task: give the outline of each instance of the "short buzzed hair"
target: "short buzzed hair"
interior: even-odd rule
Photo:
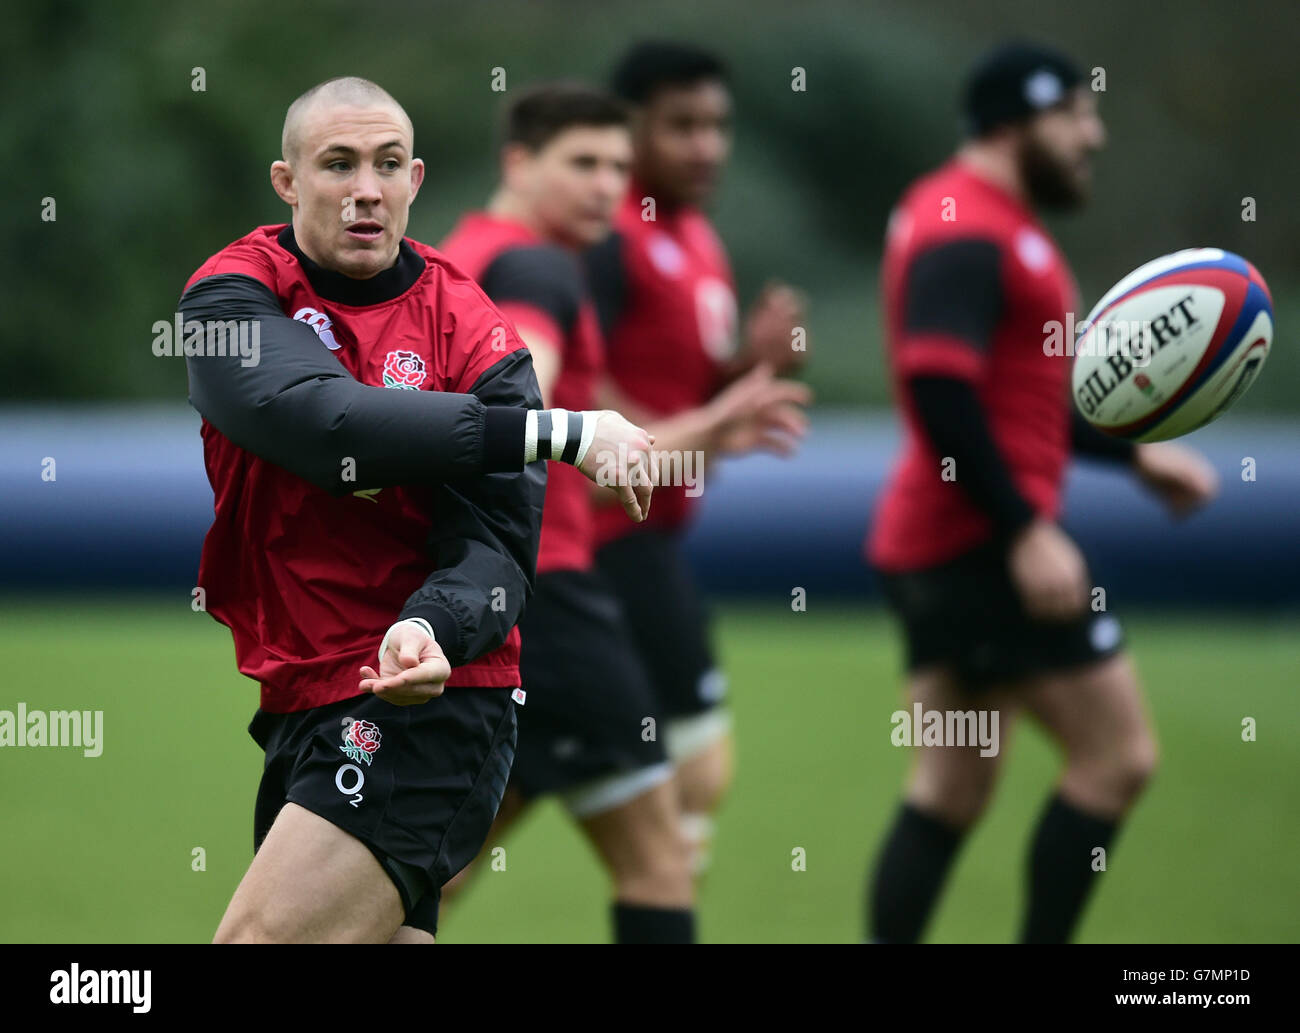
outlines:
[[[282,158],[291,165],[295,159],[301,132],[301,124],[306,114],[315,104],[325,101],[346,105],[365,106],[390,105],[398,111],[411,129],[413,146],[413,126],[403,107],[385,90],[370,80],[352,76],[341,76],[326,80],[312,87],[292,102],[286,113],[282,134]]]
[[[504,113],[502,135],[504,144],[519,144],[534,152],[539,151],[558,135],[571,127],[627,127],[629,118],[625,105],[611,95],[580,82],[558,81],[537,85],[523,92],[510,102]]]

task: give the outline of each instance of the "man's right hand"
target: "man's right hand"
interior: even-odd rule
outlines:
[[[648,515],[653,487],[659,483],[659,470],[656,455],[651,451],[654,435],[631,423],[614,410],[602,410],[596,424],[595,435],[578,468],[596,484],[613,488],[628,516],[636,522],[643,521]]]
[[[781,455],[789,455],[807,430],[807,418],[803,409],[812,399],[811,391],[804,383],[775,377],[773,368],[765,363],[761,363],[721,391],[708,405],[716,428],[713,436],[715,450],[722,455],[742,454],[760,448]]]
[[[1082,613],[1088,605],[1089,593],[1086,564],[1081,552],[1072,540],[1054,523],[1036,518],[1013,538],[1009,555],[1010,574],[1028,614],[1036,619],[1065,621]]]
[[[450,677],[451,668],[440,645],[414,621],[400,621],[391,628],[382,644],[384,651],[379,670],[367,665],[360,668],[362,678],[358,686],[359,691],[371,693],[395,705],[402,706],[423,704],[443,693],[446,680]]]

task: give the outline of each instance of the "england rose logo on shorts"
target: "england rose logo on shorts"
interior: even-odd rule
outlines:
[[[382,736],[376,725],[364,720],[354,720],[343,730],[341,751],[351,760],[364,762],[367,766],[371,763],[373,755],[380,747]]]
[[[419,390],[426,378],[426,367],[420,356],[412,351],[397,350],[389,353],[386,357],[383,372],[384,387],[415,390]]]

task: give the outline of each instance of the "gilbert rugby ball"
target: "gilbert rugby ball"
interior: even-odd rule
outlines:
[[[1270,290],[1256,268],[1240,256],[1218,249],[1200,248],[1181,251],[1149,261],[1122,279],[1103,296],[1078,330],[1072,379],[1074,402],[1088,422],[1103,432],[1136,441],[1158,441],[1184,435],[1216,419],[1236,402],[1260,373],[1273,338],[1273,313]]]

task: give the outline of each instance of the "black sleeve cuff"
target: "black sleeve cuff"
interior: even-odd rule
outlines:
[[[485,473],[520,471],[524,465],[524,458],[527,409],[508,406],[487,406],[483,434],[484,446],[483,465]]]
[[[1071,439],[1073,451],[1079,455],[1112,462],[1130,464],[1134,461],[1136,452],[1136,442],[1106,434],[1093,427],[1077,410],[1073,410],[1071,420]]]
[[[1005,538],[1013,537],[1036,518],[1038,512],[1023,497],[1016,493],[1007,496],[993,517],[998,533]]]
[[[400,614],[398,620],[417,617],[427,620],[433,630],[434,637],[452,666],[459,666],[465,662],[460,640],[460,631],[453,616],[445,609],[431,604],[424,604],[415,606],[406,606]]]

